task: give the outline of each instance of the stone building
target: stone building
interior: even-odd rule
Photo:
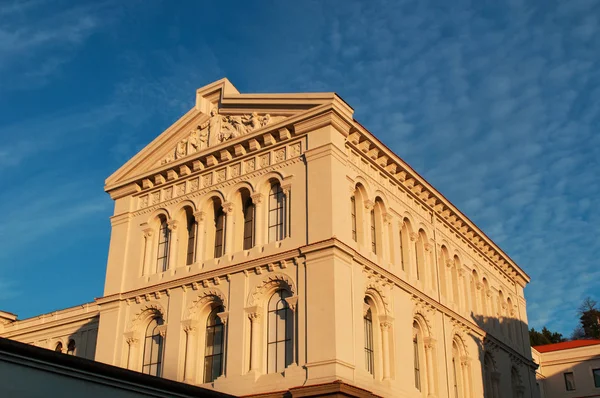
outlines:
[[[398,397],[537,397],[535,369],[528,340],[526,306],[523,290],[530,278],[472,222],[353,117],[353,109],[335,93],[273,94],[240,94],[226,78],[197,90],[195,106],[106,180],[105,189],[115,202],[104,294],[91,303],[21,321],[6,312],[0,315],[0,336],[154,375],[238,395],[315,396],[342,383],[351,386],[348,395]]]

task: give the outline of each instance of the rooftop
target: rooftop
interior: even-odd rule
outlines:
[[[582,347],[594,345],[600,345],[600,340],[592,339],[586,340],[577,340],[569,341],[558,343],[543,345],[535,346],[531,347],[541,353],[551,352],[556,351]]]

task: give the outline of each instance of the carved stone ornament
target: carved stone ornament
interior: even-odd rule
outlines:
[[[259,115],[255,112],[245,115],[220,115],[217,108],[213,108],[210,112],[210,118],[190,131],[187,137],[178,142],[173,150],[162,159],[161,164],[165,164],[192,154],[211,146],[230,140],[268,125],[273,120],[269,114]]]

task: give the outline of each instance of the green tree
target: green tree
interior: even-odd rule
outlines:
[[[598,308],[597,302],[590,297],[586,297],[578,309],[578,314],[580,318],[581,328],[583,330],[583,334],[582,338],[591,339],[600,339],[600,311]],[[577,332],[580,336],[582,331],[578,328],[574,331],[574,336]]]
[[[562,334],[557,332],[552,332],[545,327],[540,331],[542,332],[537,331],[532,327],[529,332],[530,340],[530,346],[536,346],[557,343],[566,341]]]

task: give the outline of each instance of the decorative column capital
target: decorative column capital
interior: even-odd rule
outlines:
[[[196,335],[198,329],[192,320],[185,320],[181,322],[181,324],[183,329],[188,336],[192,336]]]
[[[139,339],[136,334],[132,331],[124,334],[125,340],[130,347],[134,347],[138,345]]]
[[[427,241],[424,245],[424,249],[426,252],[430,252],[432,250],[433,246],[433,245],[428,242]]]
[[[149,238],[153,236],[153,232],[154,232],[152,228],[145,228],[143,231],[143,233],[145,238]]]
[[[166,324],[162,324],[164,325],[161,325],[156,328],[161,337],[165,338],[166,336],[167,329],[167,325]]]
[[[176,230],[178,225],[178,221],[176,220],[170,220],[167,222],[167,226],[169,230],[174,231]]]
[[[483,283],[481,282],[476,282],[476,288],[477,290],[481,290],[483,287]]]
[[[262,204],[264,198],[264,194],[258,192],[251,195],[250,196],[251,200],[254,205],[258,205]]]
[[[293,297],[289,297],[285,298],[286,302],[287,302],[290,309],[294,312],[296,311],[298,299],[298,296],[291,296]]]
[[[380,316],[379,317],[379,321],[381,330],[385,332],[386,331],[391,329],[393,322],[394,318],[392,316],[386,315],[382,315]]]
[[[467,356],[463,356],[460,358],[460,362],[463,367],[468,367],[471,361],[471,358]]]
[[[435,347],[436,341],[436,340],[431,337],[427,337],[425,338],[424,339],[424,348],[427,350],[431,350]]]
[[[383,214],[383,221],[385,225],[388,225],[392,223],[394,216],[391,214],[386,212],[386,213]]]
[[[370,211],[371,210],[374,208],[375,202],[369,199],[368,199],[364,201],[364,207],[368,210]]]
[[[202,211],[197,211],[193,213],[193,214],[195,221],[199,223],[204,221],[206,217],[206,212]]]
[[[224,312],[217,313],[217,315],[220,319],[222,323],[226,325],[228,321],[229,312],[228,311],[224,311]]]
[[[450,268],[454,266],[454,261],[450,259],[446,260],[446,265],[449,269]]]
[[[492,297],[492,291],[489,289],[487,289],[485,293],[487,297]]]
[[[251,322],[254,323],[260,320],[262,313],[262,311],[261,307],[257,306],[254,306],[250,307],[246,307],[245,310]]]
[[[289,184],[281,185],[281,190],[282,188],[283,194],[288,198],[291,191],[291,184],[287,183]]]
[[[234,209],[234,204],[231,202],[226,202],[222,203],[222,210],[228,215],[232,213]]]
[[[413,241],[417,241],[419,238],[419,234],[415,232],[411,232],[410,235],[410,240]]]

